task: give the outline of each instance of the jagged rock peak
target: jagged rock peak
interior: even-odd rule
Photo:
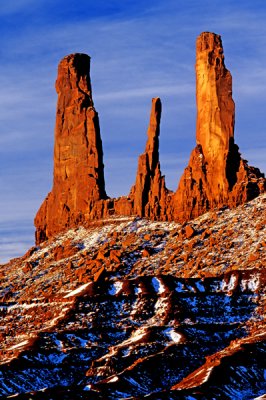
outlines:
[[[140,216],[150,217],[155,219],[160,218],[164,219],[163,217],[165,213],[167,190],[165,186],[165,179],[161,174],[159,158],[159,145],[160,123],[162,106],[160,98],[153,98],[152,102],[149,125],[147,132],[147,136],[148,136],[144,153],[139,156],[137,173],[135,185],[132,187],[130,195],[133,201],[134,207],[134,213]]]
[[[84,54],[77,53],[64,57],[59,64],[56,85],[58,96],[55,130],[54,159],[54,175],[52,191],[45,200],[35,218],[36,234],[37,243],[59,232],[83,219],[91,210],[95,202],[106,197],[104,175],[103,154],[98,115],[93,106],[91,94],[90,71],[90,57]]]
[[[87,54],[79,53],[74,53],[64,57],[60,62],[58,68],[58,76],[55,84],[57,93],[66,92],[66,90],[79,90],[91,97],[91,92],[90,69],[90,62],[91,58]],[[92,100],[91,98],[91,106],[92,104]]]
[[[159,144],[160,124],[162,108],[161,100],[157,97],[152,99],[152,104],[150,116],[150,120],[147,132],[147,136],[148,138],[146,144],[145,153],[147,154],[149,167],[150,171],[154,171],[156,167],[159,162]]]

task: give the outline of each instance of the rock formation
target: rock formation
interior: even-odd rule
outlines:
[[[159,156],[159,137],[160,129],[161,107],[161,102],[159,98],[153,98],[149,125],[147,133],[148,138],[146,145],[145,152],[139,156],[137,173],[135,185],[131,189],[130,197],[133,202],[133,213],[142,217],[146,217],[154,219],[163,219],[166,214],[167,198],[168,190],[166,189],[164,176],[161,175]]]
[[[248,166],[246,161],[242,160],[237,146],[234,142],[234,131],[235,109],[232,97],[232,78],[224,63],[224,57],[221,37],[213,33],[205,32],[198,37],[196,45],[196,93],[197,109],[196,138],[197,146],[192,152],[188,166],[185,170],[174,198],[174,219],[180,221],[191,219],[211,209],[225,205],[234,206],[257,196],[265,186],[264,175],[257,169]]]
[[[56,87],[58,98],[55,135],[54,170],[53,189],[42,205],[35,218],[36,234],[36,242],[39,243],[70,227],[112,215],[133,215],[158,220],[173,220],[184,222],[198,216],[211,209],[224,206],[232,207],[252,199],[264,191],[266,187],[264,175],[256,168],[248,166],[247,161],[243,160],[234,141],[235,106],[232,97],[232,76],[225,66],[221,37],[213,33],[205,32],[198,37],[196,47],[196,98],[197,102],[196,147],[192,152],[189,163],[182,176],[177,190],[174,194],[167,189],[160,169],[159,154],[159,141],[161,110],[161,102],[159,98],[153,98],[145,151],[139,158],[136,180],[128,196],[112,199],[108,198],[105,192],[103,155],[98,116],[93,106],[90,79],[90,57],[83,54],[73,54],[64,58],[59,65]]]
[[[32,248],[23,257],[14,259],[5,265],[0,265],[0,399],[14,398],[19,400],[138,399],[229,399],[262,399],[265,392],[266,309],[266,247],[265,237],[266,193],[246,204],[230,210],[216,210],[183,226],[179,224],[131,217],[94,223],[87,228],[81,226],[59,235],[54,239]]]
[[[36,231],[36,239],[38,243],[49,237],[82,220],[86,214],[90,213],[95,201],[106,198],[104,176],[103,155],[98,116],[93,106],[90,78],[90,57],[84,54],[72,54],[62,59],[58,68],[58,77],[56,83],[56,89],[58,96],[55,131],[54,166],[54,178],[52,191],[45,200],[35,218]]]

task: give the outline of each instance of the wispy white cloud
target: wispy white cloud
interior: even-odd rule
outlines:
[[[133,99],[137,97],[143,97],[148,98],[146,97],[156,96],[157,92],[158,97],[164,95],[170,96],[174,95],[179,96],[177,95],[189,94],[194,93],[195,89],[193,85],[185,84],[169,86],[145,87],[141,87],[133,89],[118,91],[110,93],[96,94],[95,96],[96,100],[102,102],[106,101],[110,102],[110,100],[119,100],[119,101],[127,99]]]

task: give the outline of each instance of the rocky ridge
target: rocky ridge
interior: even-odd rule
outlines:
[[[123,217],[91,222],[85,227],[78,227],[30,249],[23,257],[1,266],[1,341],[0,392],[3,399],[15,395],[19,399],[93,398],[98,399],[143,398],[164,399],[210,399],[217,398],[250,400],[266,393],[264,374],[265,364],[265,269],[266,261],[265,224],[266,196],[262,195],[254,200],[236,208],[212,211],[186,224],[150,220],[132,217]]]
[[[128,196],[112,199],[106,196],[103,167],[103,155],[98,116],[93,106],[90,79],[90,58],[83,54],[73,54],[64,58],[59,65],[56,86],[58,98],[55,133],[54,180],[52,191],[45,200],[35,218],[36,234],[36,243],[38,244],[60,232],[96,219],[107,218],[111,215],[120,215],[146,217],[155,220],[185,222],[217,207],[229,206],[234,207],[252,199],[264,192],[266,185],[264,175],[256,168],[248,166],[247,161],[243,160],[234,141],[235,106],[232,97],[232,76],[225,66],[221,36],[204,31],[197,39],[196,50],[196,82],[197,116],[196,148],[192,151],[189,163],[180,181],[177,191],[173,193],[166,188],[165,181],[160,169],[159,154],[159,141],[161,110],[161,102],[159,98],[153,98],[149,125],[147,133],[148,137],[145,151],[139,158],[136,180]]]

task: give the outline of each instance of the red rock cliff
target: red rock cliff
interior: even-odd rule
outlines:
[[[196,45],[196,91],[197,109],[196,138],[197,146],[192,152],[188,166],[185,170],[174,198],[174,219],[180,221],[191,219],[213,208],[225,205],[234,206],[257,196],[265,183],[263,176],[258,170],[248,166],[246,161],[242,160],[234,141],[234,129],[235,109],[232,97],[232,80],[230,72],[225,67],[221,37],[213,33],[205,32],[198,37]]]
[[[90,78],[90,57],[84,54],[72,54],[62,59],[58,68],[58,76],[56,82],[56,89],[58,96],[55,131],[54,164],[54,173],[53,188],[41,206],[35,218],[36,234],[37,243],[59,232],[83,219],[85,215],[91,211],[95,201],[106,198],[104,176],[103,155],[98,116],[93,106]]]

